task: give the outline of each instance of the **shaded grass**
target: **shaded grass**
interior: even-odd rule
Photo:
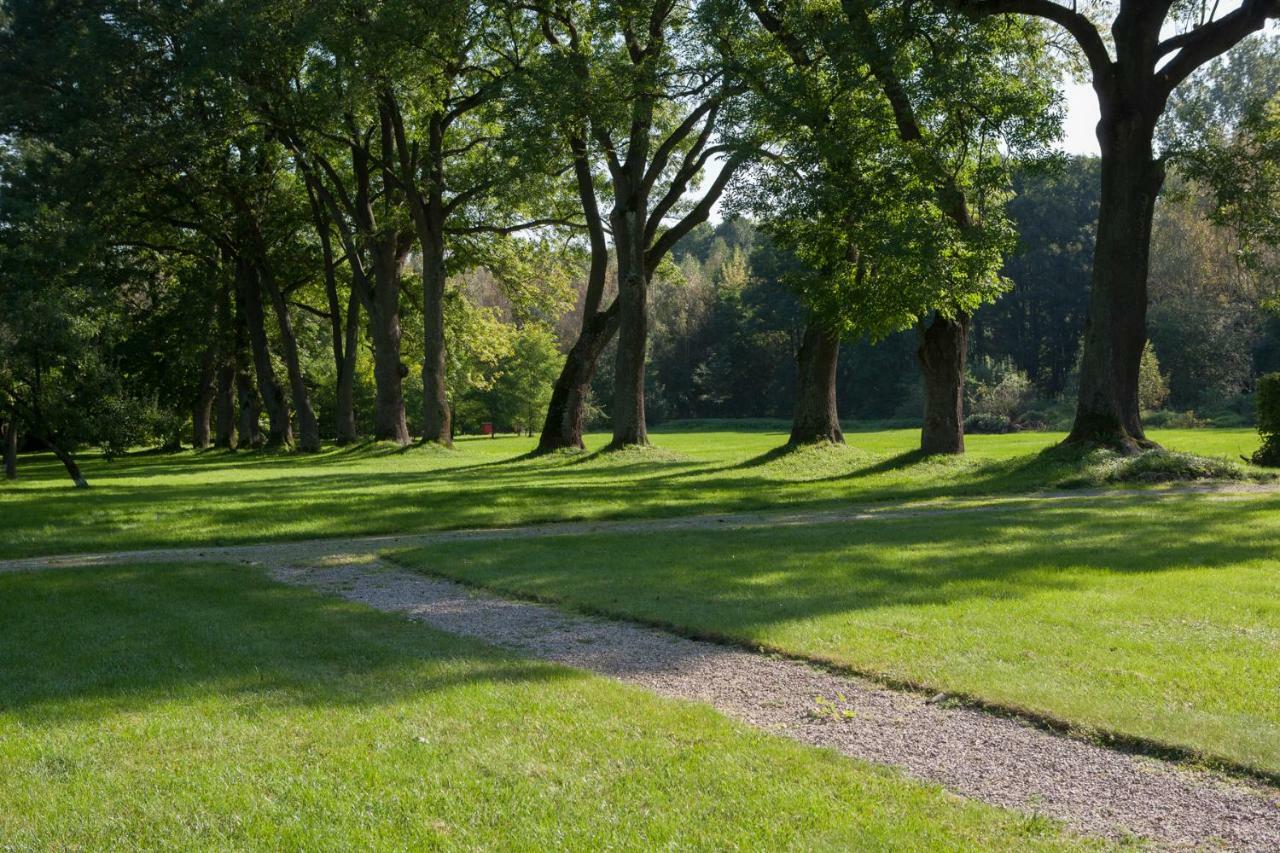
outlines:
[[[556,455],[527,459],[531,438],[463,439],[455,451],[370,444],[327,449],[319,454],[191,452],[84,461],[91,489],[72,490],[59,465],[48,456],[23,457],[19,481],[0,487],[0,558],[106,549],[110,550],[414,532],[448,528],[499,526],[579,519],[607,519],[776,509],[819,509],[854,503],[1010,494],[1054,486],[1082,472],[1079,457],[1045,450],[1062,436],[1039,433],[970,437],[966,458],[919,458],[917,430],[850,433],[850,447],[780,452],[786,433],[761,431],[679,432],[654,435],[658,450]],[[1176,449],[1211,456],[1234,457],[1252,450],[1257,436],[1250,430],[1187,430],[1154,433],[1154,437]]]
[[[169,566],[0,575],[0,843],[18,849],[135,848],[336,849],[655,849],[797,848],[810,849],[1054,849],[1081,846],[1049,823],[965,801],[878,769],[729,723],[703,706],[672,702],[571,670],[530,661],[309,591],[281,586],[242,566]]]
[[[827,662],[892,681],[940,690],[1067,723],[1080,729],[1139,739],[1274,776],[1280,770],[1280,494],[1239,496],[1168,496],[1157,501],[1112,497],[1093,505],[1034,504],[905,519],[767,529],[667,532],[660,537],[610,534],[477,543],[454,542],[393,555],[399,562],[483,586]]]

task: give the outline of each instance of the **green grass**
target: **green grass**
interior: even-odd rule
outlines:
[[[732,724],[703,706],[676,703],[563,668],[533,662],[348,603],[272,583],[249,567],[175,565],[0,575],[0,848],[9,849],[658,849],[1058,849],[1080,845],[1049,823],[965,801],[897,775]]]
[[[1044,503],[903,519],[765,529],[668,532],[660,536],[592,535],[478,543],[450,543],[396,555],[399,561],[468,582],[825,661],[867,673],[1027,711],[1079,727],[1162,744],[1280,776],[1280,494],[1222,496],[1110,497],[1091,503]]]
[[[91,489],[74,490],[57,463],[48,456],[23,457],[19,481],[0,487],[0,558],[82,551],[412,532],[443,528],[494,526],[590,518],[648,517],[783,508],[793,510],[887,500],[918,500],[1014,493],[1055,486],[1071,478],[1088,480],[1096,465],[1041,452],[1062,437],[1043,433],[969,437],[966,458],[921,460],[916,453],[917,430],[850,432],[850,446],[779,455],[784,432],[721,430],[659,432],[654,438],[657,450],[611,454],[564,455],[538,460],[520,459],[534,443],[528,438],[463,439],[455,451],[415,448],[401,452],[381,445],[328,449],[318,455],[219,452],[135,455],[109,462],[91,457],[84,462]],[[1180,451],[1234,458],[1252,451],[1258,440],[1251,430],[1156,431],[1153,437]],[[590,443],[598,448],[605,439],[594,435]]]

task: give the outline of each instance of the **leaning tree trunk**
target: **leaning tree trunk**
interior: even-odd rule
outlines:
[[[617,301],[619,308],[617,353],[615,362],[612,448],[648,444],[644,392],[648,322],[647,309],[648,274],[646,269],[643,234],[645,218],[637,210],[627,210],[613,217],[614,234],[617,246],[619,290]]]
[[[272,304],[280,332],[281,354],[286,366],[294,410],[298,424],[298,437],[297,448],[304,452],[318,452],[321,448],[318,421],[314,413],[301,365],[297,340],[285,298],[270,270],[259,269],[259,280],[265,288]]]
[[[374,286],[369,306],[369,320],[374,362],[375,394],[374,439],[392,441],[403,446],[411,442],[406,417],[402,382],[408,371],[401,359],[401,331],[399,304],[404,257],[397,247],[398,234],[383,237],[372,253],[373,257]],[[443,340],[443,323],[441,319],[439,340]]]
[[[218,355],[216,344],[210,344],[203,355],[196,397],[192,409],[193,446],[196,450],[209,448],[211,442],[211,415],[218,389],[217,380],[216,360]]]
[[[451,446],[452,442],[451,413],[447,395],[445,321],[444,315],[445,277],[443,243],[437,242],[424,260],[423,282],[424,314],[424,358],[422,370],[423,388],[423,438],[425,442]]]
[[[839,349],[839,336],[826,328],[811,311],[797,356],[798,378],[793,422],[789,444],[798,445],[825,442],[844,444],[844,439],[837,412],[836,380]]]
[[[1103,446],[1129,454],[1154,445],[1146,437],[1141,423],[1138,390],[1141,359],[1146,340],[1147,287],[1152,221],[1155,201],[1164,179],[1164,166],[1152,157],[1153,122],[1141,116],[1104,116],[1099,132],[1102,144],[1100,208],[1089,305],[1082,350],[1076,415],[1068,443]]]
[[[607,310],[596,314],[586,321],[579,336],[567,356],[565,365],[554,386],[546,418],[535,454],[540,454],[565,449],[584,449],[583,435],[587,399],[600,356],[618,330],[619,305],[616,300]]]
[[[88,484],[73,456],[56,442],[45,437],[42,441],[63,465],[76,488],[87,488]]]
[[[919,340],[917,355],[924,383],[924,416],[921,437],[921,451],[925,454],[962,454],[964,450],[963,409],[964,381],[969,317],[962,313],[952,320],[936,313],[930,323],[919,327]]]
[[[18,432],[16,423],[11,421],[6,426],[4,432],[4,462],[5,478],[11,480],[17,477]]]
[[[257,271],[244,262],[237,262],[238,293],[238,308],[245,320],[252,349],[254,366],[261,399],[268,415],[269,427],[266,443],[270,448],[293,444],[287,401],[274,373],[265,325],[262,296]]]

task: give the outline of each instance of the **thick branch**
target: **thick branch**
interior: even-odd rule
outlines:
[[[958,9],[972,16],[987,16],[1001,14],[1021,14],[1045,19],[1058,24],[1071,34],[1084,52],[1095,79],[1106,73],[1111,64],[1111,59],[1102,36],[1086,16],[1068,7],[1059,5],[1051,0],[952,0]]]
[[[1230,49],[1247,36],[1263,28],[1268,18],[1280,18],[1280,0],[1246,0],[1241,7],[1219,19],[1167,40],[1160,45],[1158,51],[1162,55],[1178,48],[1177,53],[1156,75],[1166,96],[1199,67]]]

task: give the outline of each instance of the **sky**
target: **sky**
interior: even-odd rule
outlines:
[[[1060,145],[1067,153],[1094,155],[1100,154],[1095,130],[1099,117],[1099,112],[1095,93],[1089,84],[1072,82],[1068,80],[1065,84],[1065,92],[1067,113],[1063,128],[1063,138]]]

